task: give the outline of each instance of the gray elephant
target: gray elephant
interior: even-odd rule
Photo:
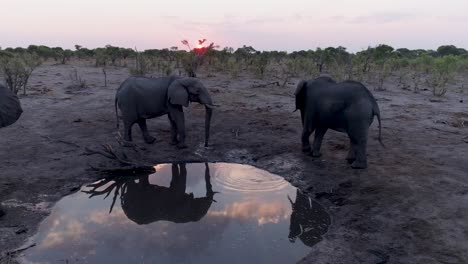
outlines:
[[[0,128],[5,127],[11,125],[17,121],[23,112],[18,97],[6,87],[0,84]]]
[[[383,145],[381,138],[381,128],[380,111],[376,101],[372,94],[363,84],[353,81],[348,81],[337,83],[328,76],[322,76],[313,80],[303,81],[299,83],[295,92],[296,102],[296,110],[300,110],[303,128],[302,137],[302,151],[307,152],[312,151],[312,156],[319,157],[322,140],[327,130],[331,129],[342,132],[346,132],[350,140],[350,147],[349,152],[346,158],[353,168],[362,169],[367,167],[367,159],[366,154],[368,130],[376,115],[379,123],[379,142]],[[309,137],[315,131],[313,146],[311,151]]]
[[[204,105],[206,109],[205,128],[205,146],[208,146],[210,125],[213,105],[212,100],[207,90],[198,78],[184,78],[173,76],[168,77],[155,78],[135,77],[130,77],[122,83],[117,91],[115,99],[115,109],[117,117],[117,129],[119,126],[117,106],[121,112],[125,130],[124,139],[128,142],[132,142],[132,128],[133,124],[138,123],[144,139],[146,143],[150,144],[154,142],[155,138],[149,135],[146,123],[146,119],[153,118],[168,114],[171,127],[171,144],[175,145],[179,148],[186,148],[185,139],[185,121],[183,107],[188,107],[189,102],[197,102]]]

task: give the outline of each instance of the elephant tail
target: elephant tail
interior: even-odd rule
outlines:
[[[377,116],[378,123],[379,127],[379,134],[378,138],[379,142],[382,146],[383,147],[385,148],[385,146],[382,140],[381,129],[381,120],[380,111],[377,104],[375,102],[374,110],[374,112],[373,110],[375,116]]]
[[[118,110],[117,106],[118,100],[117,96],[115,97],[115,101],[114,106],[115,106],[116,122],[116,126],[118,130],[119,128],[119,121]]]

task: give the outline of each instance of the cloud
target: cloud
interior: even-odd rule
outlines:
[[[337,21],[341,21],[346,23],[361,24],[384,24],[404,21],[416,19],[417,18],[421,18],[419,14],[407,12],[391,11],[389,12],[380,12],[364,15],[355,16],[351,17],[348,16],[338,15],[330,17],[330,20]]]

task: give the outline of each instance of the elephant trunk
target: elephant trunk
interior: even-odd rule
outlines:
[[[211,106],[205,105],[206,112],[205,123],[205,147],[208,147],[209,140],[210,126],[212,114],[212,110]]]

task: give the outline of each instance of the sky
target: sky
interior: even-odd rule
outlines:
[[[346,47],[351,51],[357,51],[383,43],[399,48],[403,47],[413,49],[435,49],[441,45],[451,44],[468,49],[468,0],[322,0],[290,0],[286,1],[264,0],[246,0],[226,1],[204,0],[193,1],[147,0],[0,0],[0,47],[26,47],[31,44],[73,48],[75,44],[90,48],[102,47],[108,44],[142,50],[154,48],[168,48],[175,45],[182,49],[181,40],[186,39],[195,46],[198,39],[206,38],[208,42],[213,42],[221,47],[240,47],[244,45],[252,46],[258,50],[275,50],[288,51],[313,49],[317,47],[340,46]]]

